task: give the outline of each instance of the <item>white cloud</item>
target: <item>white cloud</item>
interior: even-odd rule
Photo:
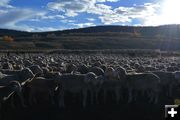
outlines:
[[[122,15],[116,14],[112,14],[114,15],[108,14],[110,15],[104,15],[99,17],[99,19],[100,19],[102,23],[109,25],[115,23],[125,23],[129,22],[129,23],[133,20],[128,17]]]
[[[15,8],[13,6],[9,5],[9,4],[11,0],[1,0],[0,3],[0,7],[7,8]]]
[[[65,19],[60,21],[63,23],[68,23],[66,24],[70,23],[73,23],[77,21],[69,19]]]
[[[143,22],[146,21],[148,21],[149,18],[155,16],[159,15],[158,14],[157,12],[160,6],[159,5],[159,4],[146,3],[143,5],[135,5],[131,7],[125,7],[121,6],[117,8],[113,9],[113,13],[111,14],[103,14],[103,15],[99,17],[104,24],[123,23],[131,23],[133,19],[138,19]],[[141,23],[143,24],[145,23]]]
[[[91,26],[95,26],[95,24],[93,23],[73,23],[70,25],[78,26],[76,27],[81,28]]]
[[[60,15],[44,15],[39,19],[64,19],[65,17],[66,16]]]
[[[43,31],[41,32],[46,31],[54,31],[61,30],[63,28],[59,27],[58,28],[52,27],[34,27],[32,31]]]
[[[100,15],[111,14],[115,13],[114,12],[112,9],[112,7],[107,5],[101,4],[95,4],[94,6],[90,6],[92,7],[90,8],[86,11],[88,13]]]
[[[97,2],[118,2],[120,0],[97,0]]]
[[[14,10],[10,10],[5,13],[0,14],[0,25],[8,25],[8,24],[10,25],[15,24],[21,21],[34,17],[39,15],[40,14],[32,10],[28,9],[12,9]]]
[[[127,23],[131,23],[133,19],[138,19],[141,21],[145,21],[147,18],[158,15],[156,13],[159,8],[159,4],[154,3],[146,3],[142,5],[138,5],[134,4],[133,6],[129,7],[120,6],[116,8],[111,8],[113,7],[102,3],[109,2],[117,2],[120,0],[67,0],[58,0],[55,2],[51,2],[47,5],[50,10],[54,10],[64,12],[64,16],[65,15],[68,17],[72,17],[76,16],[81,13],[86,13],[98,15],[98,17],[101,21],[101,22],[105,24],[122,23],[122,24]]]
[[[89,21],[95,21],[95,19],[93,18],[85,18]]]
[[[0,22],[1,28],[17,29],[18,30],[32,31],[34,30],[33,28],[26,25],[20,25],[17,23],[24,21],[41,16],[45,14],[45,12],[37,12],[30,9],[22,9],[14,8],[16,9],[11,9],[5,12],[0,14]]]
[[[70,16],[71,17],[73,17],[77,16],[82,13],[85,14],[91,14],[96,15],[97,18],[104,24],[130,24],[135,19],[137,19],[142,22],[143,25],[154,25],[158,18],[160,22],[162,19],[159,18],[158,10],[161,6],[157,3],[146,3],[142,5],[138,5],[134,4],[133,6],[129,7],[120,6],[116,8],[112,6],[106,4],[105,2],[117,2],[120,0],[55,0],[55,2],[49,2],[47,5],[48,11],[42,11],[30,9],[22,8],[24,9],[17,8],[11,5],[10,4],[11,0],[1,0],[0,5],[0,23],[1,27],[2,27],[25,30],[32,31],[56,30],[56,28],[50,27],[43,27],[39,28],[34,26],[30,26],[18,24],[19,23],[23,21],[31,21],[52,20],[58,20],[63,23],[74,26],[79,27],[95,26],[95,21],[97,20],[92,17],[88,18],[83,18],[87,20],[87,22],[83,23],[78,23],[78,20],[71,20]],[[160,24],[157,21],[156,24]]]
[[[93,5],[96,1],[97,0],[58,0],[55,2],[51,2],[47,4],[47,7],[51,10],[59,11],[66,12],[64,13],[68,16],[76,16],[79,12],[83,12],[86,11],[89,6]]]
[[[66,10],[68,11],[64,14],[69,17],[74,17],[78,15],[78,13],[77,13],[72,10]]]
[[[77,16],[79,13],[86,12],[96,14],[102,14],[107,11],[107,12],[110,11],[111,7],[112,6],[103,5],[105,4],[101,4],[99,3],[108,2],[116,2],[120,0],[58,0],[55,2],[51,2],[47,4],[48,9],[54,11],[59,11],[64,12],[66,16],[71,17]]]

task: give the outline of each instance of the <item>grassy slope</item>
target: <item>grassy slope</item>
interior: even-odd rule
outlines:
[[[35,49],[40,48],[49,49],[53,48],[62,49],[151,49],[174,50],[180,50],[180,26],[178,25],[166,25],[168,26],[150,27],[141,27],[119,26],[102,26],[94,27],[79,29],[61,31],[43,32],[35,33],[31,33],[19,31],[8,30],[0,29],[0,37],[1,37],[5,35],[10,35],[14,37],[15,41],[11,43],[0,40],[0,48],[3,49],[11,49],[11,48],[15,49],[24,48]],[[53,34],[52,33],[56,35],[56,37],[46,37],[48,33],[49,34]],[[37,38],[33,38],[31,37],[35,34],[39,36],[41,36]]]

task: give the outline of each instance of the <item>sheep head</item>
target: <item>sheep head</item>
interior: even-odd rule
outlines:
[[[20,75],[21,79],[25,81],[25,80],[34,78],[34,74],[33,73],[29,68],[27,68],[23,69],[20,73]]]
[[[91,72],[87,73],[85,76],[85,80],[84,78],[85,83],[88,83],[93,82],[91,83],[96,84],[96,77],[95,73]]]

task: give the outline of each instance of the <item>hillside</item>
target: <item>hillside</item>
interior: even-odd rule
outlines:
[[[150,49],[173,50],[180,50],[180,25],[163,25],[165,26],[149,27],[144,27],[122,26],[100,26],[92,27],[77,29],[59,31],[39,32],[30,32],[18,31],[14,30],[0,29],[0,49],[24,49],[22,48],[31,49]],[[11,36],[13,39],[13,41],[9,41],[3,40],[4,36]]]

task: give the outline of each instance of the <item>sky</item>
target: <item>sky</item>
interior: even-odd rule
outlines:
[[[180,16],[178,12],[180,11],[180,0],[0,0],[0,28],[14,29],[18,30],[27,31],[49,31],[79,28],[102,25],[119,25],[140,26],[154,26],[168,24],[180,24]]]

